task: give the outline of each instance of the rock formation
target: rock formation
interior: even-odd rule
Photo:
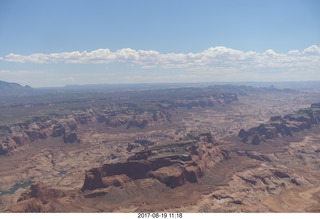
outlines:
[[[12,152],[12,151],[16,149],[16,145],[15,141],[8,137],[3,139],[2,138],[2,142],[0,137],[0,141],[1,143],[0,146],[0,155],[5,155]]]
[[[45,139],[50,136],[55,137],[63,137],[64,143],[68,143],[79,142],[78,135],[77,137],[76,131],[78,124],[76,117],[71,115],[67,118],[58,120],[52,117],[48,116],[39,117],[34,117],[30,120],[16,124],[8,126],[0,126],[0,155],[5,155],[12,154],[14,150],[15,150],[22,146],[30,144],[30,143],[39,141],[41,139]]]
[[[65,197],[68,193],[68,192],[61,190],[53,188],[49,188],[49,187],[41,183],[37,183],[39,184],[33,184],[27,192],[23,193],[22,194],[18,200],[16,205],[11,207],[8,211],[9,212],[43,212],[52,211],[55,209],[49,204],[52,200]]]
[[[218,93],[220,94],[210,95],[212,96],[193,97],[180,99],[164,101],[162,103],[163,107],[167,109],[174,108],[185,108],[202,107],[200,108],[207,107],[212,107],[216,105],[223,104],[230,104],[230,103],[238,101],[238,99],[237,94],[233,93]]]
[[[71,143],[78,142],[79,140],[77,134],[75,132],[71,132],[69,133],[65,133],[63,139],[65,144],[66,143]]]
[[[62,138],[64,143],[69,143],[80,142],[76,131],[78,126],[97,121],[101,123],[105,123],[108,128],[121,128],[132,129],[130,128],[142,129],[154,127],[171,123],[171,110],[178,108],[207,107],[211,107],[220,104],[228,104],[238,100],[236,94],[232,93],[219,93],[214,95],[206,95],[184,98],[171,98],[150,103],[148,102],[141,106],[137,104],[127,103],[110,104],[105,106],[99,113],[95,112],[90,108],[83,108],[78,110],[74,110],[70,115],[58,115],[36,116],[31,119],[17,124],[5,125],[0,126],[0,155],[6,155],[11,153],[20,147],[49,137]],[[138,147],[139,142],[134,145],[128,145],[128,151]],[[200,137],[204,138],[205,136]]]
[[[159,101],[156,105],[149,106],[145,109],[133,104],[123,104],[115,106],[114,105],[106,106],[106,107],[102,114],[97,115],[97,121],[105,123],[108,127],[115,128],[120,127],[133,128],[137,128],[142,129],[148,127],[153,127],[160,124],[165,124],[171,121],[171,115],[168,110],[172,109],[181,108],[206,107],[212,107],[219,104],[229,104],[233,102],[238,101],[237,95],[233,93],[222,93],[211,96],[203,96],[198,97],[182,98],[163,100]]]
[[[135,149],[138,148],[144,147],[148,147],[155,144],[153,143],[155,142],[152,142],[146,139],[137,139],[132,143],[128,143],[127,151],[130,152]]]
[[[86,172],[85,180],[81,191],[92,190],[100,188],[105,188],[111,186],[120,186],[127,182],[134,180],[148,178],[154,178],[158,180],[162,183],[172,188],[183,185],[187,182],[195,183],[204,173],[206,167],[219,159],[219,149],[214,147],[217,143],[209,132],[193,132],[184,139],[180,141],[162,145],[149,146],[131,156],[125,161],[121,162],[104,164],[102,167],[94,168]]]
[[[269,139],[273,139],[279,136],[293,136],[294,132],[298,132],[306,129],[310,129],[313,126],[318,126],[320,119],[320,103],[316,103],[311,105],[311,107],[306,109],[302,109],[292,114],[288,114],[282,117],[280,116],[271,117],[268,123],[264,124],[261,124],[246,131],[243,129],[241,129],[238,135],[242,140],[245,143],[249,142],[253,145],[258,145],[262,142],[264,142]]]
[[[128,129],[133,128],[137,128],[142,129],[148,127],[153,127],[160,124],[165,124],[170,121],[170,117],[171,117],[170,113],[164,110],[125,110],[121,109],[117,110],[109,110],[104,110],[104,115],[100,115],[97,119],[98,121],[103,122],[109,127],[115,128],[123,126]]]

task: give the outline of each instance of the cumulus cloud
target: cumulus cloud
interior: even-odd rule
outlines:
[[[291,50],[287,52],[289,53],[287,54],[292,55],[299,55],[302,53],[298,50]]]
[[[44,64],[49,63],[85,64],[107,64],[112,63],[135,64],[143,68],[148,68],[159,67],[167,69],[174,68],[197,69],[216,69],[220,68],[239,69],[244,69],[275,68],[288,68],[286,69],[301,67],[320,67],[320,47],[313,45],[301,51],[297,50],[291,50],[285,54],[278,53],[271,49],[262,52],[249,51],[247,52],[224,47],[223,46],[213,47],[197,53],[162,53],[152,50],[136,50],[128,48],[124,48],[113,52],[108,49],[99,49],[92,51],[78,51],[46,54],[42,53],[37,53],[28,55],[24,55],[11,53],[3,57],[3,61],[11,62]]]
[[[317,46],[317,45],[313,45],[305,49],[304,50],[303,52],[307,54],[311,54],[320,55],[320,47]]]

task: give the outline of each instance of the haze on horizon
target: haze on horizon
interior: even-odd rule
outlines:
[[[320,80],[320,2],[316,0],[269,0],[217,1],[201,0],[197,1],[167,0],[159,2],[143,0],[135,1],[124,0],[112,1],[75,1],[5,0],[0,2],[0,65],[0,80],[15,82],[35,87],[62,86],[69,84],[152,83],[185,82],[229,82],[252,81],[309,81]]]

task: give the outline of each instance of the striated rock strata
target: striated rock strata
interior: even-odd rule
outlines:
[[[280,116],[271,117],[268,123],[259,125],[248,130],[241,129],[238,135],[242,140],[242,142],[246,143],[250,143],[253,145],[258,145],[262,142],[282,136],[293,136],[294,132],[298,132],[306,129],[310,129],[313,126],[318,126],[320,121],[320,103],[316,103],[311,105],[311,107],[306,109],[302,109],[292,114],[288,114],[282,117]]]
[[[90,122],[96,121],[101,123],[105,123],[108,128],[113,128],[124,127],[127,129],[135,128],[140,129],[149,128],[161,125],[166,125],[171,122],[172,115],[169,111],[177,108],[210,107],[220,104],[228,104],[238,100],[236,94],[232,93],[220,93],[214,95],[178,98],[161,100],[154,102],[142,102],[144,105],[129,103],[107,104],[99,113],[95,112],[90,108],[83,108],[78,110],[74,110],[70,115],[58,115],[38,116],[34,117],[30,120],[16,124],[6,125],[0,126],[0,155],[9,155],[22,146],[50,137],[61,137],[64,143],[68,143],[81,142],[76,132],[78,125],[84,125]],[[138,145],[130,145],[127,150],[130,151]]]
[[[216,105],[227,104],[238,101],[237,95],[233,93],[221,93],[216,95],[208,96],[204,96],[185,98],[181,98],[166,100],[160,100],[155,103],[151,103],[144,108],[141,108],[141,106],[133,104],[120,104],[115,106],[111,105],[106,106],[102,113],[97,116],[97,121],[105,123],[109,127],[113,128],[120,127],[133,128],[137,128],[142,129],[148,127],[153,127],[160,124],[166,124],[171,122],[171,116],[172,116],[168,110],[180,108],[186,108],[190,109],[194,107],[212,107]]]
[[[98,188],[106,188],[110,186],[123,186],[124,184],[133,180],[148,178],[154,178],[158,180],[162,183],[172,188],[183,185],[187,182],[195,183],[204,173],[205,168],[209,165],[214,164],[219,158],[219,149],[213,146],[218,145],[211,133],[194,132],[189,134],[186,138],[178,142],[168,144],[152,146],[147,147],[143,150],[137,152],[125,161],[121,162],[104,164],[102,167],[94,168],[86,172],[85,180],[81,191],[100,189]]]
[[[62,137],[64,143],[70,143],[79,142],[79,139],[76,133],[77,128],[79,123],[82,124],[84,119],[88,120],[88,118],[91,114],[86,111],[81,112],[83,113],[76,113],[65,118],[57,119],[55,115],[49,116],[42,116],[34,117],[30,120],[16,124],[5,126],[0,126],[0,155],[7,155],[11,154],[20,147],[30,144],[30,143],[39,141],[41,139],[45,139],[49,137]]]

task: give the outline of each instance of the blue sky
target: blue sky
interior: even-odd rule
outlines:
[[[68,1],[60,0],[0,0],[0,80],[12,81],[37,87],[46,86],[61,86],[68,84],[171,82],[234,81],[277,81],[320,80],[320,1],[314,0],[232,0],[199,0],[195,1],[187,0],[113,0]]]

